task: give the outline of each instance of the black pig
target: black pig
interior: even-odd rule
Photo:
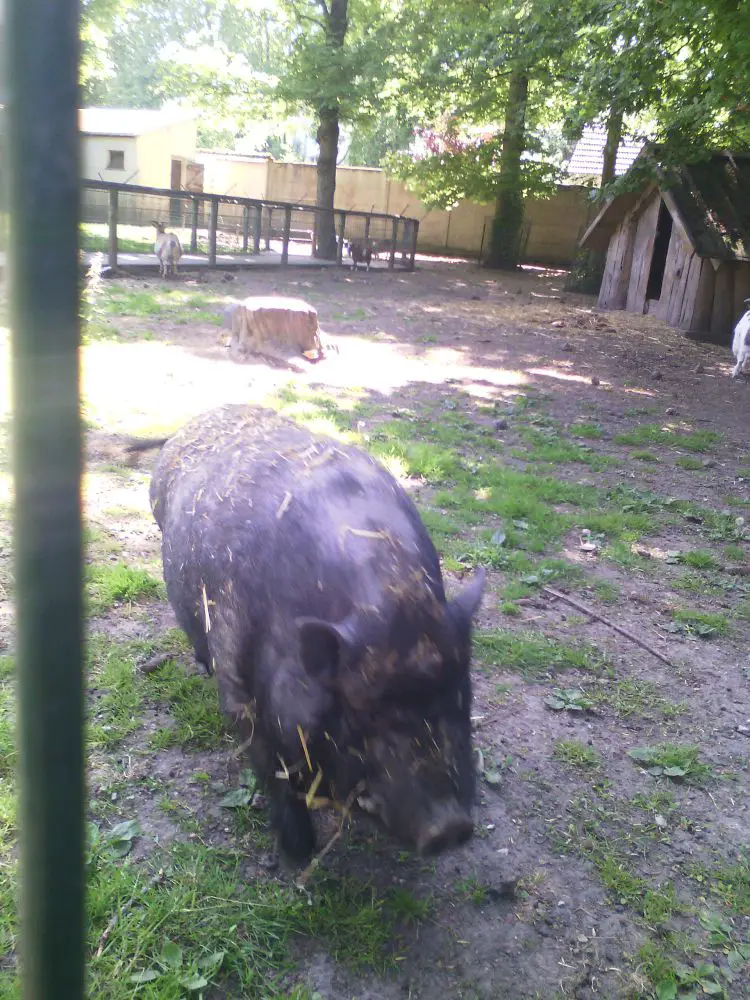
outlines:
[[[258,777],[270,792],[273,820],[282,851],[298,863],[309,858],[316,844],[308,807],[326,799],[349,806],[356,800],[377,814],[394,836],[425,854],[446,849],[471,837],[474,782],[470,727],[470,630],[485,582],[481,572],[451,601],[446,600],[437,553],[412,502],[389,473],[363,451],[314,434],[266,409],[230,404],[196,418],[166,442],[157,460],[150,487],[151,506],[162,533],[163,566],[169,600],[200,661],[215,671],[222,709],[236,722]]]

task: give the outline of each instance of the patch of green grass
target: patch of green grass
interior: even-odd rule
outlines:
[[[621,718],[628,718],[632,716],[672,718],[687,711],[687,706],[683,703],[673,703],[662,696],[657,685],[650,681],[623,679],[591,686],[586,692],[596,705],[607,705]]]
[[[707,596],[716,596],[724,594],[726,590],[725,584],[713,575],[708,575],[704,572],[691,571],[679,574],[672,583],[672,587],[676,590],[692,594]]]
[[[677,962],[668,954],[663,944],[651,939],[639,949],[638,954],[641,969],[651,982],[655,992],[648,994],[662,1000],[690,1000],[699,996],[712,995],[727,1000],[728,995],[724,987],[724,973],[714,963],[698,960],[692,968],[682,962]],[[686,943],[680,950],[685,954],[699,956],[700,952],[695,945]],[[676,935],[670,934],[664,937],[665,942],[671,943]]]
[[[106,658],[98,676],[92,679],[96,686],[95,691],[101,692],[101,696],[93,701],[87,735],[90,745],[110,749],[117,745],[124,737],[140,727],[139,711],[142,701],[134,660],[130,657],[122,655],[121,650],[115,649]]]
[[[216,687],[214,679],[195,675],[186,675],[183,668],[172,662],[167,662],[158,670],[147,677],[145,687],[151,696],[167,703],[174,723],[173,727],[157,730],[152,737],[152,745],[160,749],[170,746],[181,746],[185,749],[211,749],[222,745],[226,739],[228,731],[220,712]]]
[[[646,574],[654,569],[650,560],[632,550],[631,543],[616,540],[602,548],[601,556],[624,570],[638,570]]]
[[[629,407],[624,412],[624,416],[629,417],[647,416],[658,412],[656,407]]]
[[[653,516],[642,512],[624,512],[615,510],[605,512],[587,511],[581,518],[577,517],[573,519],[575,527],[586,528],[593,533],[602,535],[610,541],[620,540],[634,542],[644,534],[651,532],[656,528],[656,522]]]
[[[703,885],[709,891],[720,898],[725,905],[736,914],[746,917],[750,916],[750,853],[743,849],[738,862],[709,868],[701,864],[694,865],[690,871],[691,877]]]
[[[150,225],[132,225],[119,223],[118,228],[118,247],[122,252],[131,253],[153,253],[156,234],[154,227]],[[80,237],[81,249],[92,252],[100,250],[105,253],[108,249],[108,225],[104,223],[81,223],[80,228]],[[178,231],[179,238],[184,240],[185,235],[189,230]]]
[[[449,558],[445,561],[449,569],[451,561],[455,564],[455,568],[475,568],[481,566],[503,570],[513,573],[530,573],[533,566],[532,560],[524,552],[508,550],[501,545],[493,544],[491,540],[487,541],[477,540],[468,542],[458,538],[455,542],[444,546],[442,550]]]
[[[728,635],[730,631],[729,621],[725,615],[718,613],[705,612],[696,609],[684,608],[673,609],[672,615],[675,622],[683,626],[687,632],[705,638],[713,635],[722,636]]]
[[[704,462],[689,455],[687,456],[680,456],[675,461],[675,465],[689,471],[694,471],[705,470]]]
[[[438,511],[424,507],[420,509],[420,515],[423,522],[433,538],[433,540],[437,537],[447,538],[456,536],[460,534],[462,529],[461,525],[455,520]]]
[[[418,898],[406,888],[396,888],[391,891],[386,900],[387,911],[402,924],[409,925],[419,924],[429,917],[433,907],[433,902],[431,898]]]
[[[334,320],[363,320],[367,318],[367,312],[363,309],[358,307],[348,312],[335,312],[331,315]]]
[[[662,926],[668,923],[679,907],[674,886],[669,882],[657,889],[648,889],[645,894],[642,906],[643,917],[650,926]]]
[[[711,768],[700,760],[700,747],[693,745],[664,742],[653,746],[631,749],[628,753],[629,757],[653,775],[688,781],[697,784],[703,782],[711,773]]]
[[[601,763],[601,757],[595,749],[578,740],[557,740],[554,746],[553,753],[554,758],[571,767],[580,769],[597,768]]]
[[[580,445],[566,439],[554,431],[548,431],[528,428],[520,434],[527,446],[523,448],[514,449],[511,453],[514,457],[531,462],[547,463],[551,465],[557,465],[569,463],[583,463],[594,469],[601,469],[612,463],[609,456],[599,454],[588,447]]]
[[[704,550],[688,550],[680,553],[679,558],[680,562],[696,570],[713,570],[717,569],[719,565],[712,553]]]
[[[503,601],[500,606],[501,613],[512,617],[516,617],[521,615],[521,610],[516,604],[511,601]]]
[[[427,483],[440,484],[455,478],[461,471],[460,463],[453,451],[424,442],[410,442],[406,443],[395,440],[383,442],[374,442],[369,449],[381,461],[397,459],[402,464],[406,474],[411,477],[424,479]]]
[[[387,901],[377,896],[372,886],[365,885],[353,878],[337,880],[332,878],[315,884],[315,907],[301,907],[300,915],[303,931],[312,937],[323,941],[328,952],[334,960],[356,970],[365,968],[382,969],[387,965],[390,944],[392,939],[395,914]]]
[[[95,615],[100,614],[116,604],[132,604],[141,599],[153,599],[163,596],[163,584],[144,570],[130,567],[122,563],[87,566],[86,571],[86,586],[89,613]]]
[[[476,632],[474,638],[474,648],[477,658],[487,665],[518,673],[527,678],[541,677],[569,669],[601,674],[610,668],[607,657],[593,645],[570,646],[546,637],[538,633],[498,630],[491,632]]]
[[[601,846],[596,850],[591,852],[590,857],[596,868],[603,885],[621,905],[626,905],[640,909],[647,890],[647,881],[629,869],[625,860],[617,856],[616,852],[605,850]]]
[[[671,812],[676,807],[676,801],[674,795],[670,792],[662,789],[658,789],[648,794],[649,795],[639,792],[634,795],[632,800],[634,805],[648,813],[657,814],[663,814]]]
[[[14,773],[16,757],[16,750],[14,734],[14,698],[10,683],[3,683],[0,687],[0,779],[8,779]]]
[[[288,937],[308,927],[327,926],[320,913],[334,910],[328,898],[317,896],[310,905],[298,894],[261,879],[246,880],[242,875],[243,856],[184,843],[157,860],[167,874],[164,880],[152,880],[141,866],[111,863],[99,858],[89,877],[89,954],[94,955],[102,932],[127,899],[135,898],[135,905],[112,928],[101,957],[89,960],[90,995],[115,1000],[126,1000],[136,993],[161,998],[179,998],[187,995],[186,981],[201,976],[207,985],[229,983],[231,994],[261,1000],[273,976],[282,971],[287,959]],[[133,977],[150,984],[139,987]],[[356,943],[364,943],[360,933]]]
[[[604,435],[604,431],[600,424],[594,423],[577,423],[570,426],[570,431],[573,436],[588,439],[601,439]]]
[[[514,579],[509,581],[503,588],[501,592],[502,598],[506,601],[514,601],[524,597],[530,596],[534,591],[534,586],[519,580]]]
[[[630,453],[630,458],[647,463],[656,463],[660,461],[659,457],[652,452],[645,450],[635,450]]]
[[[671,428],[653,424],[641,424],[628,431],[614,436],[615,443],[632,446],[655,444],[678,447],[691,452],[708,452],[721,441],[722,435],[716,432],[700,430],[689,433],[680,432]]]
[[[196,321],[220,325],[221,321],[220,310],[223,300],[220,296],[194,292],[184,288],[155,285],[146,289],[135,289],[118,282],[112,282],[105,285],[101,298],[101,308],[104,315],[149,318],[161,318],[168,317],[177,322],[192,322]]]
[[[604,603],[613,604],[618,602],[621,596],[619,586],[608,581],[598,581],[593,585],[593,589],[598,599]]]
[[[742,546],[731,544],[725,546],[723,549],[723,555],[725,559],[734,562],[739,562],[745,559],[745,551]]]
[[[488,898],[488,887],[473,875],[455,882],[454,890],[459,900],[463,902],[470,902],[476,905],[481,905],[487,902]]]

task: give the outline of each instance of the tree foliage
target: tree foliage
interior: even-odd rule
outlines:
[[[496,205],[490,256],[497,266],[514,266],[519,256],[524,196],[547,193],[555,183],[565,152],[590,122],[605,124],[609,133],[603,196],[623,181],[613,182],[614,151],[621,134],[658,141],[662,160],[695,158],[717,148],[746,148],[750,143],[750,41],[748,0],[578,0],[560,6],[555,0],[340,0],[172,0],[168,12],[155,0],[83,0],[83,86],[90,102],[149,107],[171,98],[188,98],[207,112],[201,122],[206,137],[232,141],[250,120],[302,112],[317,124],[325,186],[318,188],[323,204],[332,205],[340,125],[352,133],[346,152],[351,163],[385,163],[433,206],[450,207],[467,197]]]

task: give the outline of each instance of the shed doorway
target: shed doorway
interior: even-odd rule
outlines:
[[[646,300],[658,301],[661,297],[663,282],[672,230],[672,217],[662,199],[660,205],[646,293]]]

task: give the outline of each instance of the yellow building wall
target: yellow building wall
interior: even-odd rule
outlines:
[[[267,199],[268,173],[270,158],[254,159],[226,154],[219,154],[201,151],[196,153],[195,160],[204,166],[204,190],[208,192],[234,196],[263,199]]]
[[[138,169],[136,140],[131,137],[101,136],[83,135],[81,145],[82,173],[84,178],[119,183],[139,183],[132,178]],[[110,150],[120,150],[124,152],[124,170],[111,170],[107,168]]]
[[[340,166],[337,171],[335,205],[339,210],[401,215],[419,220],[418,250],[435,252],[478,254],[484,238],[485,247],[494,210],[494,205],[464,201],[451,211],[430,210],[399,182],[388,178],[381,169]],[[205,165],[204,188],[206,192],[290,203],[314,204],[316,196],[316,167],[312,164],[260,160],[206,152],[194,157]],[[526,199],[523,255],[526,260],[548,263],[567,263],[575,257],[578,239],[594,214],[587,187],[561,186],[550,198]],[[373,220],[370,232],[375,239],[389,238],[391,229],[385,221]],[[241,216],[241,209],[222,205],[221,214],[226,221]],[[354,233],[365,224],[352,220],[348,232]],[[168,171],[169,156],[164,160]],[[153,181],[138,180],[145,184]]]
[[[137,178],[130,182],[144,186],[169,188],[171,179],[171,159],[179,159],[183,161],[182,184],[185,179],[184,161],[195,161],[197,137],[197,125],[195,120],[187,120],[142,134],[136,139],[137,149],[138,171]]]

